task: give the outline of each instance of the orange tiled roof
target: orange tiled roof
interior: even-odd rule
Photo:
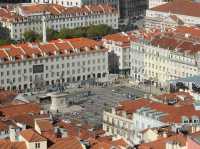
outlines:
[[[104,36],[103,39],[104,42],[108,42],[112,41],[113,42],[117,42],[115,43],[122,47],[130,47],[130,42],[133,41],[137,40],[137,39],[133,34],[129,33],[114,33],[116,34],[112,34]]]
[[[113,148],[118,149],[122,149],[128,147],[128,145],[125,141],[124,139],[118,139],[114,141],[111,140],[107,140],[103,141],[92,140],[93,143],[91,145],[91,149],[109,149],[113,147]]]
[[[13,120],[19,123],[21,123],[27,125],[29,127],[34,128],[34,120],[38,118],[48,118],[48,115],[42,114],[31,114],[25,113],[27,114],[23,114],[17,115],[11,118],[13,119]]]
[[[49,149],[83,149],[83,148],[79,140],[77,139],[79,138],[73,137],[66,137],[68,138],[63,138],[63,139],[56,142],[56,143],[49,147]]]
[[[166,149],[166,143],[169,142],[176,142],[180,144],[181,146],[185,146],[186,144],[186,136],[185,136],[181,134],[177,134],[170,137],[164,138],[162,138],[157,140],[149,143],[146,143],[139,145],[139,149]]]
[[[75,123],[69,122],[71,123],[67,123],[63,121],[59,122],[58,126],[62,128],[65,128],[67,131],[69,136],[74,136],[78,137],[82,139],[87,139],[92,135],[90,131],[88,129],[92,128],[91,127],[86,125],[86,126],[83,125],[78,128],[77,124]],[[80,129],[79,133],[78,130],[78,129]]]
[[[82,52],[89,52],[106,51],[107,49],[101,46],[101,43],[97,42],[97,41],[85,38],[74,38],[72,39],[60,39],[51,41],[47,43],[26,43],[14,45],[8,45],[0,46],[0,58],[9,60],[11,58],[16,58],[16,60],[19,59],[19,60],[23,58],[35,58],[33,57],[34,55],[39,56],[43,56],[44,54],[49,55],[54,55],[57,53],[65,55],[70,54],[78,54]],[[98,47],[99,47],[99,49],[95,48]]]
[[[160,121],[167,123],[180,123],[182,119],[182,116],[187,116],[190,120],[192,117],[193,116],[200,116],[200,111],[194,109],[194,106],[191,104],[180,106],[173,106],[165,104],[154,102],[149,99],[139,99],[134,101],[130,100],[129,100],[121,102],[120,103],[118,107],[116,107],[117,113],[121,113],[119,112],[122,111],[122,110],[127,112],[128,113],[135,113],[137,109],[139,109],[142,107],[148,107],[157,111],[166,113],[166,115],[162,116],[161,115]]]
[[[146,32],[145,34],[144,32],[145,37],[144,39],[146,40],[154,46],[159,46],[157,47],[163,48],[167,50],[175,50],[175,49],[179,52],[183,52],[188,54],[192,54],[197,52],[200,51],[200,42],[199,44],[200,38],[200,28],[184,27],[177,27],[176,29],[163,32],[155,34],[147,34],[149,36],[146,36]]]
[[[42,132],[41,135],[47,139],[49,141],[53,143],[55,143],[61,139],[62,138],[57,137],[56,133],[55,133],[52,131],[48,131],[46,132]]]
[[[165,4],[157,6],[153,8],[151,8],[151,10],[163,12],[178,14],[183,15],[198,17],[200,17],[200,11],[199,13],[200,5],[199,3],[197,3],[187,0],[175,0],[170,2],[169,2]]]
[[[5,117],[13,117],[15,116],[29,113],[38,114],[40,113],[40,106],[38,104],[34,103],[24,103],[26,104],[12,105],[0,108],[0,113],[1,111],[4,116],[5,114]]]
[[[0,121],[0,131],[7,130],[9,129],[9,126],[4,123]]]
[[[9,9],[0,8],[0,18],[1,20],[10,21],[17,21],[27,17],[28,16],[32,16],[32,15],[45,12],[47,14],[55,16],[62,15],[68,15],[70,18],[70,16],[85,15],[97,13],[99,14],[112,13],[117,13],[117,10],[113,7],[109,5],[104,4],[98,5],[84,5],[81,7],[65,7],[60,5],[54,4],[25,4],[21,6],[20,6],[18,11],[9,10]],[[18,13],[21,12],[23,13]]]
[[[10,102],[9,101],[11,102],[17,94],[13,92],[0,90],[0,101],[1,103],[4,102],[8,102],[6,101]]]
[[[177,100],[177,104],[180,105],[191,105],[195,102],[194,101],[192,94],[191,96],[190,93],[186,92],[178,92],[174,93],[166,93],[156,96],[154,96],[154,98],[159,100],[163,102],[176,99]]]
[[[115,33],[117,34],[112,34],[104,36],[103,39],[109,40],[113,41],[120,42],[124,43],[125,41],[125,43],[130,42],[130,37],[129,37],[127,33],[127,35],[120,33]]]
[[[0,149],[27,149],[25,142],[12,142],[8,140],[0,140]]]
[[[113,141],[112,140],[112,144],[116,146],[125,147],[127,147],[128,146],[127,141],[126,143],[124,139],[118,139]]]
[[[50,131],[50,132],[54,130],[53,125],[49,122],[51,121],[43,119],[40,119],[36,120],[36,122],[39,127],[41,131],[42,132],[46,132]]]
[[[47,139],[42,136],[35,131],[31,129],[27,129],[22,131],[21,130],[20,135],[29,142],[34,142],[47,141]]]

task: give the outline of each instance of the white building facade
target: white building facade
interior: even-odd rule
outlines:
[[[200,57],[198,49],[199,45],[199,40],[194,40],[187,37],[188,34],[179,34],[174,35],[174,32],[170,35],[165,35],[165,33],[162,33],[158,36],[152,36],[150,40],[143,39],[131,42],[131,71],[130,76],[135,80],[142,82],[146,80],[150,80],[158,86],[163,86],[167,85],[169,80],[175,80],[173,79],[184,78],[199,75],[199,67]],[[184,36],[186,35],[186,39]]]
[[[167,3],[167,1],[165,0],[150,0],[148,1],[149,3],[149,7],[148,8],[150,9],[157,6]]]
[[[37,3],[44,4],[44,3],[57,4],[67,7],[81,7],[83,3],[82,4],[82,0],[33,0],[30,2],[35,3]]]
[[[53,4],[57,4],[67,7],[81,7],[83,5],[91,5],[104,4],[108,4],[113,6],[118,9],[119,5],[119,0],[111,0],[113,1],[109,0],[31,0],[32,3],[37,3],[41,4],[48,3]]]
[[[109,54],[110,61],[109,59],[109,66],[112,73],[118,73],[128,75],[130,74],[130,42],[131,36],[125,33],[116,33],[118,34],[113,34],[103,37],[102,42],[103,40],[103,45],[107,48],[108,48],[110,56]]]
[[[81,38],[76,38],[74,39],[53,41],[48,43],[43,43],[33,44],[29,43],[16,45],[11,45],[0,47],[0,80],[1,88],[19,90],[29,89],[33,89],[45,85],[54,85],[57,83],[67,83],[85,80],[92,78],[104,78],[108,72],[108,54],[107,49],[103,47],[97,42],[89,39]]]
[[[114,137],[122,137],[128,141],[132,144],[139,144],[142,139],[140,135],[140,132],[150,128],[160,127],[168,125],[172,125],[175,130],[182,127],[184,125],[193,126],[200,124],[200,112],[199,110],[195,110],[195,107],[191,104],[190,106],[186,105],[186,106],[182,105],[178,106],[174,106],[166,104],[154,102],[150,99],[135,99],[137,100],[123,101],[116,107],[113,107],[111,111],[104,111],[103,116],[103,130],[107,133],[105,134],[111,135]],[[190,108],[192,115],[187,114],[184,110],[189,110]]]
[[[88,5],[90,6],[85,5],[81,7],[73,7],[69,8],[53,4],[25,4],[16,8],[11,11],[4,8],[0,8],[0,21],[2,25],[10,30],[10,37],[15,40],[19,40],[23,39],[23,34],[27,31],[31,30],[42,34],[42,18],[45,12],[46,23],[46,27],[54,30],[59,31],[64,28],[68,28],[70,29],[80,27],[86,27],[92,25],[106,24],[114,29],[118,29],[118,20],[119,16],[117,10],[111,6],[105,5]]]

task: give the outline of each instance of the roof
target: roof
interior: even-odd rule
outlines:
[[[188,0],[173,0],[175,1],[171,1],[167,3],[160,5],[150,9],[150,10],[163,12],[176,14],[185,15],[189,16],[200,17],[200,13],[199,11],[200,7],[200,3],[193,2]]]
[[[0,55],[1,57],[0,58],[5,62],[9,62],[11,58],[14,58],[16,60],[21,60],[25,58],[29,59],[30,58],[40,57],[45,56],[45,55],[50,56],[58,54],[65,55],[85,53],[92,52],[103,52],[108,50],[102,46],[101,43],[98,42],[94,40],[85,38],[74,38],[72,39],[59,39],[51,41],[47,43],[25,43],[13,45],[14,44],[0,46],[0,53],[4,53],[5,54]]]
[[[30,16],[38,15],[42,15],[44,11],[47,15],[56,16],[61,16],[65,15],[65,17],[77,16],[81,15],[82,16],[86,16],[92,14],[102,14],[117,13],[117,10],[113,7],[109,5],[104,4],[98,5],[84,5],[80,7],[66,7],[56,4],[22,4],[22,5],[17,7],[13,9],[10,9],[0,8],[0,19],[4,21],[15,22],[24,20]]]
[[[1,111],[3,115],[7,117],[13,117],[15,116],[29,113],[38,114],[40,113],[40,106],[38,104],[34,103],[26,103],[24,104],[15,105],[11,105],[4,107],[0,108],[0,113]]]
[[[25,113],[27,114],[23,114],[17,115],[11,118],[16,122],[24,124],[29,127],[34,128],[34,123],[35,121],[34,120],[38,118],[48,118],[48,115],[42,114],[31,114]]]
[[[176,100],[176,103],[175,104],[180,106],[181,105],[192,105],[194,103],[194,99],[192,95],[188,92],[180,91],[181,92],[170,93],[166,93],[156,96],[153,97],[153,99],[155,99],[163,103],[165,102],[172,101]]]
[[[68,136],[74,136],[78,137],[82,139],[87,139],[91,136],[92,136],[93,133],[90,131],[88,130],[92,128],[91,127],[87,125],[82,124],[81,126],[77,126],[79,125],[78,123],[68,122],[62,121],[58,123],[58,126],[62,128],[65,128],[67,130]],[[79,129],[80,131],[77,130]]]
[[[117,33],[113,34],[107,35],[103,37],[103,41],[109,41],[107,42],[112,41],[119,43],[118,44],[118,45],[123,46],[130,46],[130,42],[132,38],[133,40],[134,36],[132,35],[131,35],[124,33]]]
[[[127,147],[128,145],[128,143],[123,139],[119,139],[112,141],[112,144],[115,146],[121,146],[119,147],[123,146],[121,147]]]
[[[157,140],[149,143],[145,143],[138,146],[140,147],[137,148],[142,149],[166,149],[166,143],[174,142],[175,144],[175,142],[180,144],[180,146],[186,146],[186,136],[185,136],[181,134],[177,134],[170,137],[164,138],[162,138]]]
[[[36,122],[41,131],[41,132],[45,132],[52,131],[54,130],[53,126],[50,122],[49,120],[43,119],[36,119]]]
[[[0,121],[0,131],[8,130],[9,128],[9,126],[4,123]]]
[[[17,142],[19,141],[15,142],[11,142],[10,140],[0,140],[0,149],[27,149],[26,146],[25,142]]]
[[[78,138],[74,137],[69,137],[65,138],[56,142],[56,143],[49,147],[49,149],[83,149],[83,148],[80,141],[79,142]]]
[[[178,27],[175,29],[171,29],[155,34],[148,35],[147,39],[141,36],[139,37],[143,39],[141,40],[138,41],[141,42],[144,44],[150,44],[153,46],[165,49],[165,50],[169,50],[186,54],[191,55],[200,51],[200,28],[188,27]],[[145,32],[144,34],[146,34]],[[144,41],[146,42],[143,42]]]
[[[0,90],[0,104],[2,104],[6,102],[11,102],[17,94],[13,92],[8,91]]]
[[[34,142],[47,141],[47,139],[42,136],[32,129],[27,129],[22,131],[21,130],[20,135],[29,142]]]
[[[200,117],[200,110],[195,110],[194,106],[192,104],[188,104],[180,106],[174,106],[166,104],[155,102],[149,99],[140,99],[136,100],[129,100],[120,102],[119,106],[117,107],[116,108],[117,114],[121,114],[121,111],[124,111],[128,113],[136,113],[138,109],[140,109],[146,107],[155,110],[155,111],[164,113],[166,115],[162,115],[159,120],[165,123],[178,123],[182,122],[182,116],[185,116],[189,118],[187,119],[192,119],[193,116],[197,116]]]
[[[179,34],[185,35],[186,34],[190,34],[192,36],[196,37],[200,37],[200,28],[199,27],[189,26],[177,26],[175,30],[176,33]]]
[[[124,139],[119,139],[112,141],[113,140],[107,141],[109,140],[104,141],[101,141],[93,140],[93,144],[91,144],[91,149],[111,149],[113,147],[116,149],[122,149],[128,147],[128,145],[125,141]]]

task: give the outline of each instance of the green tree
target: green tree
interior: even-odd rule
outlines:
[[[29,31],[28,31],[23,34],[24,38],[25,41],[30,42],[41,41],[42,37],[41,35],[31,30]]]
[[[50,41],[58,38],[59,36],[59,32],[49,28],[47,30],[47,41]]]
[[[73,29],[72,33],[73,31],[73,35],[72,36],[77,38],[80,37],[86,37],[87,35],[87,28],[85,27],[80,27],[82,28],[77,28]]]
[[[7,44],[11,43],[10,34],[10,33],[9,29],[6,28],[1,25],[3,24],[0,24],[0,45]]]
[[[4,27],[0,24],[0,39],[3,39],[10,40],[10,36],[9,33],[10,33],[9,29],[8,29]]]
[[[71,29],[70,29],[65,28],[61,29],[58,35],[58,37],[63,39],[68,38],[72,38],[73,36],[73,30]]]
[[[106,35],[109,34],[113,33],[113,29],[110,27],[106,25],[93,25],[89,27],[87,31],[87,37],[92,38],[101,37]]]

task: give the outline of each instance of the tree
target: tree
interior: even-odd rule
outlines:
[[[73,33],[72,29],[71,29],[64,28],[60,30],[58,37],[63,39],[68,38],[72,38],[73,37]]]
[[[42,37],[41,35],[31,30],[29,31],[28,31],[23,34],[24,38],[24,40],[30,42],[41,41]]]
[[[110,27],[106,25],[93,25],[89,27],[87,31],[87,37],[92,38],[100,38],[98,37],[102,38],[101,37],[106,35],[109,34],[113,33],[113,29]]]
[[[58,39],[59,35],[59,32],[49,28],[47,30],[47,41],[49,41],[53,40]]]
[[[82,28],[77,28],[73,29],[73,35],[71,35],[75,38],[82,37],[86,37],[87,35],[87,28],[85,27],[80,27]]]
[[[11,43],[10,34],[10,33],[9,29],[6,28],[1,25],[3,24],[0,24],[0,45],[7,44]]]
[[[4,27],[0,24],[0,39],[3,39],[10,40],[10,34],[8,33],[10,33],[9,29]]]

